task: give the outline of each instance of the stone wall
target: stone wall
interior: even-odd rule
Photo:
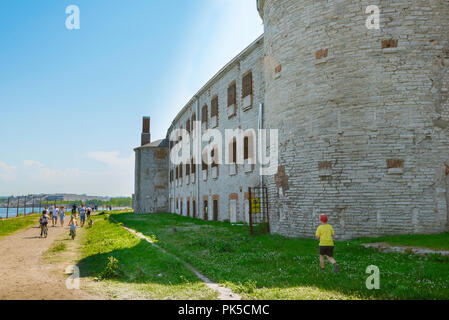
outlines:
[[[135,169],[135,184],[134,209],[136,213],[145,213],[168,212],[168,187],[167,178],[168,172],[167,168],[168,158],[168,149],[163,142],[158,141],[135,149],[136,162]]]
[[[277,175],[264,179],[269,186],[270,212],[273,232],[289,236],[312,236],[319,222],[319,214],[328,214],[338,238],[404,233],[441,232],[447,228],[448,214],[448,179],[444,164],[449,162],[449,142],[447,110],[449,51],[449,0],[422,1],[365,1],[265,0],[258,3],[263,16],[265,31],[264,40],[266,96],[266,127],[280,129],[280,169]],[[365,26],[366,17],[365,10],[368,5],[378,5],[381,9],[381,30],[368,30]]]

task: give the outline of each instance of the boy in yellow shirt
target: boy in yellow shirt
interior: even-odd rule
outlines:
[[[321,225],[317,228],[316,233],[316,238],[320,240],[319,246],[320,262],[321,268],[323,272],[325,269],[325,255],[328,260],[334,267],[334,272],[338,273],[339,269],[339,265],[335,262],[337,261],[333,258],[334,242],[333,241],[334,231],[331,225],[327,223],[328,219],[326,215],[322,214],[324,215],[320,215],[320,219]]]

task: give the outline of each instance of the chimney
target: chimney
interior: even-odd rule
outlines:
[[[142,146],[151,142],[150,125],[150,117],[143,117],[143,125],[141,137],[141,146]]]

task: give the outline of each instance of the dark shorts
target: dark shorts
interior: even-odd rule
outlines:
[[[334,246],[319,246],[319,254],[322,255],[330,257],[333,257]]]
[[[84,215],[80,215],[80,221],[84,222],[86,220],[86,216]]]
[[[41,226],[47,226],[48,224],[48,222],[41,222]]]

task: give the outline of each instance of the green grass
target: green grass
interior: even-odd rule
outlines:
[[[438,250],[449,250],[449,233],[442,233],[438,234],[424,235],[426,234],[408,235],[386,236],[377,238],[359,239],[360,242],[368,243],[371,242],[385,242],[391,245],[410,246],[417,247],[421,247],[433,249]]]
[[[4,219],[0,219],[0,238],[6,236],[23,229],[29,227],[33,225],[38,225],[39,218],[39,214],[34,214],[36,215],[20,216],[16,218]]]
[[[60,252],[66,250],[67,246],[66,243],[60,242],[55,242],[51,247],[49,250],[50,253],[55,253]]]
[[[228,223],[203,221],[171,214],[136,215],[132,213],[113,214],[114,219],[149,236],[158,241],[158,245],[177,255],[200,270],[203,274],[241,294],[246,299],[449,299],[449,259],[438,256],[422,257],[411,254],[385,253],[362,247],[359,240],[336,242],[335,257],[340,266],[341,272],[337,275],[333,274],[329,264],[324,274],[320,270],[318,259],[318,242],[311,239],[291,239],[276,235],[249,236],[247,226],[233,226]],[[372,264],[380,268],[380,290],[370,290],[366,289],[366,268]]]
[[[141,292],[138,296],[142,295],[148,299],[215,299],[218,295],[210,289],[179,261],[173,257],[152,246],[147,242],[133,235],[118,225],[110,221],[107,214],[102,213],[94,217],[94,223],[93,228],[85,229],[86,233],[81,242],[81,259],[78,263],[82,277],[94,277],[101,280],[109,290],[112,286],[112,297],[120,297],[120,292]],[[108,266],[111,257],[119,261]]]

